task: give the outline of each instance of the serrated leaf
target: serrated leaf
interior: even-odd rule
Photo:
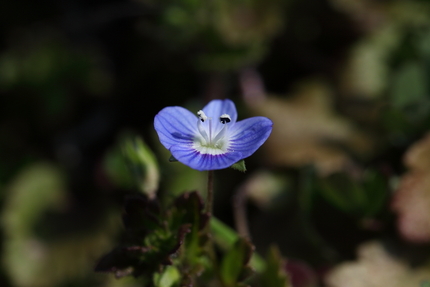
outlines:
[[[148,198],[142,195],[134,195],[126,198],[126,199],[123,217],[123,221],[124,225],[130,233],[134,236],[139,236],[144,237],[147,233],[152,231],[162,226],[161,211],[160,207],[157,201],[148,199]]]
[[[195,224],[196,228],[201,229],[207,225],[209,217],[204,211],[204,207],[203,200],[197,192],[192,192],[188,193],[185,193],[179,196],[175,201],[173,205],[173,210],[171,216],[175,220],[179,221],[182,223],[188,223]]]
[[[225,254],[221,263],[220,270],[220,275],[223,282],[226,286],[237,286],[237,283],[245,279],[245,275],[249,275],[249,267],[248,265],[254,249],[253,245],[247,240],[243,238],[239,238],[230,250]]]
[[[118,278],[132,274],[134,269],[133,266],[138,264],[138,260],[139,256],[146,251],[140,247],[133,248],[122,247],[118,247],[112,251],[101,258],[97,264],[95,268],[95,272],[105,272],[114,273],[117,278]]]
[[[282,257],[278,248],[273,245],[269,250],[266,259],[266,268],[261,275],[261,286],[280,287],[292,287],[289,277],[285,270],[285,263]]]
[[[197,192],[192,192],[183,194],[176,199],[171,210],[171,216],[173,224],[177,221],[182,223],[186,223],[190,225],[190,231],[186,236],[183,248],[184,252],[182,252],[179,260],[181,264],[186,267],[186,270],[182,270],[185,278],[186,276],[190,277],[202,273],[208,263],[203,259],[207,256],[206,249],[206,245],[209,238],[207,225],[210,217],[204,211],[203,200]]]
[[[197,192],[181,194],[167,209],[160,208],[157,201],[149,199],[142,195],[131,196],[127,199],[123,218],[127,231],[127,242],[102,258],[97,266],[96,271],[114,273],[118,276],[132,275],[137,276],[143,276],[147,280],[156,280],[153,282],[163,282],[167,266],[173,264],[182,276],[180,280],[186,283],[185,279],[201,273],[204,268],[202,264],[202,257],[206,256],[204,248],[208,238],[207,231],[208,215],[204,213],[204,208],[202,200]]]
[[[163,212],[156,201],[147,198],[143,196],[132,196],[127,199],[123,218],[128,234],[127,242],[102,258],[96,268],[96,271],[105,272],[111,272],[121,276],[130,275],[139,276],[143,275],[152,279],[153,274],[162,269],[163,266],[172,264],[171,256],[176,253],[183,243],[185,237],[191,230],[191,224],[180,222],[173,225],[168,224],[169,220],[168,215]]]
[[[231,168],[232,168],[239,171],[243,172],[247,172],[246,171],[245,161],[243,159],[239,161],[232,165]]]

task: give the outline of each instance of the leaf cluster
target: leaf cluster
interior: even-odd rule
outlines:
[[[126,231],[125,241],[100,259],[95,268],[95,272],[103,272],[112,273],[118,278],[130,275],[142,278],[144,286],[165,287],[205,286],[209,283],[224,287],[242,287],[251,285],[266,286],[266,281],[274,282],[276,286],[289,287],[284,269],[284,265],[279,254],[270,253],[267,264],[254,253],[254,246],[249,240],[238,236],[236,232],[215,219],[210,220],[209,216],[204,210],[204,206],[201,198],[197,192],[180,194],[167,208],[162,208],[158,202],[142,195],[130,196],[126,201],[124,210],[123,221]],[[253,276],[256,269],[259,276]],[[275,278],[270,274],[276,274]]]
[[[208,222],[208,216],[204,213],[202,200],[196,191],[179,196],[166,210],[161,207],[156,200],[150,200],[143,196],[135,196],[127,198],[123,220],[127,234],[125,242],[101,258],[94,271],[114,273],[116,277],[122,277],[127,275],[142,276],[150,287],[158,285],[155,281],[164,283],[158,286],[176,286],[181,282],[190,281],[191,276],[203,269],[199,264],[201,257],[205,255],[204,248],[207,242],[206,226]],[[169,274],[178,279],[173,282],[165,277]],[[181,283],[181,286],[190,286],[190,284]],[[170,265],[175,268],[166,269]],[[181,272],[181,279],[177,275]]]

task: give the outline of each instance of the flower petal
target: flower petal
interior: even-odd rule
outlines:
[[[215,136],[223,127],[223,125],[220,121],[220,116],[224,114],[228,114],[231,119],[230,125],[234,124],[237,120],[237,111],[235,105],[232,101],[228,99],[222,100],[213,100],[206,105],[203,109],[203,111],[207,116],[212,118],[211,124],[212,126],[212,131]],[[208,125],[207,121],[205,124]]]
[[[202,171],[205,170],[212,170],[223,169],[229,167],[238,161],[243,158],[240,152],[228,152],[224,154],[215,155],[207,154],[202,154],[197,151],[190,146],[184,145],[176,145],[171,147],[170,151],[175,158],[182,163],[194,169]]]
[[[217,117],[215,118],[219,121],[219,117],[223,114],[227,114],[230,115],[232,122],[230,123],[232,123],[236,122],[237,118],[237,111],[235,105],[232,101],[228,99],[223,100],[215,99],[217,100],[213,100],[206,105],[203,109],[203,110],[207,116]]]
[[[250,156],[266,141],[270,134],[272,130],[273,122],[269,119],[265,117],[253,117],[238,122],[230,128],[230,144],[229,148],[235,152],[239,152],[243,155],[242,159]]]
[[[169,150],[173,145],[182,144],[190,144],[198,133],[197,126],[198,118],[193,114],[189,111],[181,107],[176,106],[174,107],[167,107],[162,110],[155,116],[154,123],[155,130],[156,130],[159,137],[161,143]]]

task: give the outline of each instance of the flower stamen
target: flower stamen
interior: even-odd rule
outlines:
[[[201,121],[201,122],[205,122],[208,118],[205,113],[201,110],[200,109],[197,113],[198,116]]]
[[[209,143],[210,141],[209,137],[208,136],[204,127],[203,126],[201,121],[199,120],[198,119],[197,124],[199,132],[202,137],[204,142],[201,144],[205,144],[204,145]]]
[[[223,125],[224,124],[231,122],[231,118],[228,114],[224,114],[220,116],[220,121]]]
[[[225,125],[223,127],[215,137],[213,140],[215,147],[220,148],[223,146],[222,138],[223,139],[224,139],[226,135],[227,129],[227,123],[231,122],[231,119],[229,115],[228,114],[224,114],[220,116],[220,122]]]

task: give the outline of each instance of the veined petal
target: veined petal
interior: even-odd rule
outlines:
[[[235,123],[230,130],[230,144],[229,149],[235,152],[238,152],[242,154],[242,159],[250,156],[266,141],[270,134],[272,130],[273,122],[269,119],[265,117],[253,117]]]
[[[227,152],[223,154],[211,155],[213,154],[202,154],[190,146],[186,145],[176,145],[171,147],[170,151],[175,158],[182,163],[194,169],[202,171],[205,170],[212,170],[223,169],[229,167],[238,161],[243,158],[240,152]]]
[[[155,116],[154,123],[154,127],[159,137],[161,143],[168,149],[175,145],[180,144],[188,144],[192,143],[194,138],[198,135],[198,131],[197,126],[198,118],[188,110],[181,107],[176,106],[172,107],[167,107],[163,109]]]
[[[223,100],[213,100],[206,105],[203,109],[204,112],[207,116],[212,118],[212,130],[213,134],[217,135],[224,125],[220,122],[220,116],[224,114],[228,114],[231,119],[230,125],[234,124],[237,120],[237,111],[234,103],[228,99]],[[207,125],[210,123],[206,122],[205,124]]]

